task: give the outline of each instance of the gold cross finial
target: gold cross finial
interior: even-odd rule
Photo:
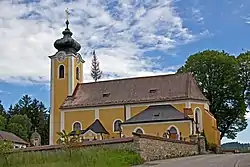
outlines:
[[[70,12],[69,14],[69,9],[68,8],[65,10],[66,14],[66,18],[68,21],[69,16]]]

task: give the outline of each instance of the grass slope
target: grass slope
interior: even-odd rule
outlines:
[[[138,154],[130,151],[124,150],[113,149],[103,148],[84,148],[86,149],[73,150],[71,154],[70,151],[66,151],[42,152],[37,152],[17,153],[13,154],[8,157],[8,164],[4,163],[6,162],[3,157],[0,157],[0,167],[128,167],[133,165],[137,165],[143,163],[143,161]]]

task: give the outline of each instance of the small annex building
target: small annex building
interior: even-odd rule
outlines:
[[[13,143],[13,148],[26,148],[29,144],[29,143],[19,137],[14,134],[9,132],[3,131],[0,130],[0,140],[11,142]]]

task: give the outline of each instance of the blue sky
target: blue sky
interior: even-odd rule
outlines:
[[[61,33],[65,26],[65,9],[70,8],[70,27],[74,34],[74,38],[78,40],[82,46],[81,53],[86,62],[84,66],[84,82],[92,81],[90,74],[91,55],[89,54],[92,49],[96,49],[97,55],[100,61],[100,66],[104,73],[103,80],[117,78],[173,73],[184,63],[188,56],[202,50],[211,49],[224,50],[234,55],[238,55],[241,51],[250,49],[250,13],[248,9],[250,1],[244,0],[233,1],[227,0],[218,1],[214,0],[207,1],[197,0],[124,0],[120,1],[114,0],[57,0],[56,3],[51,0],[18,0],[14,3],[8,0],[1,0],[0,5],[1,9],[0,14],[0,34],[1,38],[0,43],[1,56],[0,67],[0,98],[3,102],[5,107],[8,108],[10,104],[16,103],[22,95],[28,94],[43,101],[49,107],[49,77],[50,64],[48,56],[53,54],[57,51],[53,47],[53,42],[57,39],[62,37]],[[250,142],[250,129],[249,127],[239,135],[236,140],[242,142]]]

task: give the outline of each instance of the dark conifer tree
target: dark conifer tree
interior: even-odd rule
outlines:
[[[100,69],[99,65],[99,61],[98,61],[96,56],[95,49],[92,54],[93,54],[92,64],[91,69],[91,74],[92,78],[96,81],[95,82],[100,79],[102,75],[102,71]]]

